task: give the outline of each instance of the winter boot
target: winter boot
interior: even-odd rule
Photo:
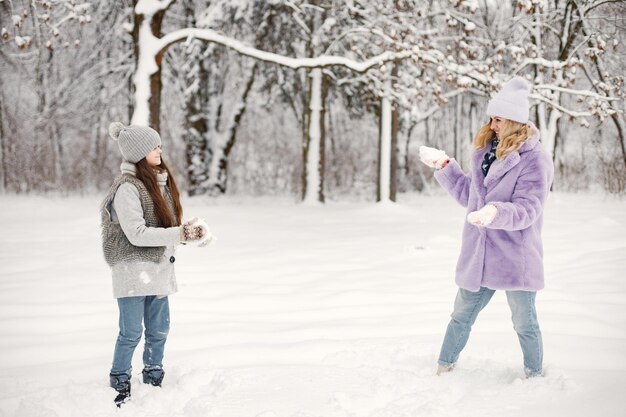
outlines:
[[[524,369],[526,379],[536,378],[539,377],[543,377],[544,375],[542,371],[532,371],[531,369],[527,368]]]
[[[151,386],[156,386],[160,387],[162,383],[164,376],[164,370],[160,367],[147,367],[142,370],[143,383],[153,385]]]
[[[452,366],[448,366],[440,365],[439,363],[436,375],[439,376],[446,373],[450,372],[455,368]]]
[[[114,400],[115,404],[119,407],[130,399],[131,393],[131,384],[130,380],[131,376],[126,374],[114,375],[110,373],[110,386],[115,389],[118,393]]]

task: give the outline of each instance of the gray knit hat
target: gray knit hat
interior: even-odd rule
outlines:
[[[157,147],[161,145],[161,139],[159,134],[153,129],[149,127],[136,125],[125,126],[119,122],[114,122],[109,125],[109,135],[117,142],[124,160],[133,163],[137,163]]]

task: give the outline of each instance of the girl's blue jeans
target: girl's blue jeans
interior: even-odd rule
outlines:
[[[489,303],[495,291],[481,286],[479,291],[473,292],[460,288],[455,299],[454,308],[443,342],[438,362],[442,366],[453,367],[456,363],[460,354],[467,342],[472,327],[480,311]],[[528,291],[506,291],[507,300],[512,313],[512,319],[514,328],[517,333],[523,355],[525,373],[528,377],[539,376],[542,372],[543,350],[542,338],[537,316],[535,305],[536,292]]]
[[[169,315],[169,305],[167,297],[147,296],[139,296],[137,297],[126,297],[117,299],[119,310],[119,334],[116,342],[112,367],[110,375],[130,378],[132,367],[132,357],[136,347],[139,343],[143,332],[142,321],[145,325],[145,345],[143,355],[144,367],[148,369],[161,369],[164,352],[164,347],[169,331],[170,320]]]

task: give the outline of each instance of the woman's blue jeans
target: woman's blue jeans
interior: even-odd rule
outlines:
[[[461,352],[467,343],[471,329],[480,311],[489,303],[495,291],[481,286],[479,291],[473,292],[460,288],[455,299],[454,308],[444,339],[438,362],[440,365],[451,367],[455,365]],[[514,328],[517,333],[523,355],[525,372],[528,377],[538,376],[542,373],[543,350],[542,338],[537,316],[535,305],[536,292],[526,291],[506,291],[507,300],[512,313],[512,319]]]
[[[116,342],[112,367],[110,375],[122,376],[126,375],[130,378],[132,367],[132,357],[136,347],[139,343],[143,332],[142,321],[145,325],[145,345],[143,355],[144,367],[149,369],[162,368],[162,361],[164,353],[164,347],[169,331],[170,319],[168,297],[146,296],[137,297],[126,297],[117,299],[120,314],[119,319],[119,334]]]

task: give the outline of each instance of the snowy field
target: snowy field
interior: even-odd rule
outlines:
[[[403,196],[401,204],[330,203],[323,207],[298,205],[286,200],[253,199],[185,200],[186,216],[204,216],[219,239],[211,248],[181,247],[176,258],[180,292],[171,297],[172,330],[166,348],[164,385],[161,389],[140,384],[141,349],[135,354],[132,401],[118,411],[113,404],[114,393],[107,381],[117,329],[117,307],[111,295],[110,273],[100,253],[98,197],[53,198],[0,196],[0,388],[0,417],[94,417],[101,416],[278,417],[577,416],[626,417],[626,201],[600,195],[556,193],[549,198],[544,229],[547,287],[536,298],[545,347],[545,378],[524,380],[521,354],[504,293],[498,292],[479,318],[455,372],[441,377],[435,376],[436,360],[456,291],[453,274],[460,245],[463,209],[446,196]]]

